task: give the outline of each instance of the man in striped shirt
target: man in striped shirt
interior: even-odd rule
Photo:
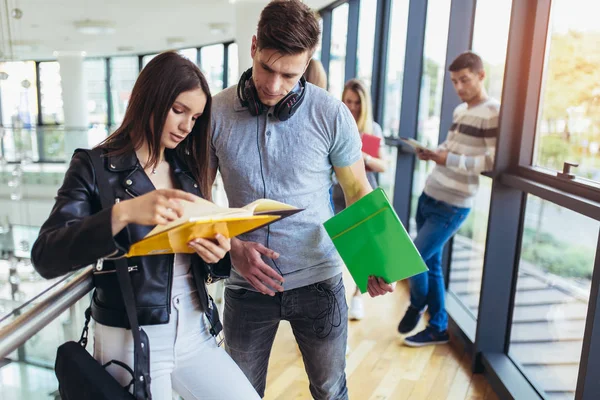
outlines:
[[[465,52],[456,58],[448,69],[455,89],[463,103],[454,109],[453,120],[447,139],[435,150],[421,150],[416,153],[420,160],[432,160],[437,164],[428,178],[423,192],[419,199],[416,217],[418,235],[414,242],[430,271],[410,278],[410,291],[411,303],[398,327],[400,334],[407,334],[415,328],[426,308],[431,316],[426,329],[404,340],[406,345],[415,347],[448,342],[449,338],[447,331],[447,314],[445,310],[445,288],[441,262],[443,247],[466,219],[479,185],[480,172],[493,170],[500,103],[487,95],[484,85],[485,72],[481,58],[472,52]]]

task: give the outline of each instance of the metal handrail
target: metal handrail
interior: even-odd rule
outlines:
[[[89,266],[71,275],[72,279],[59,289],[42,297],[40,302],[14,319],[13,321],[0,328],[0,359],[4,358],[21,346],[42,329],[93,289],[92,274],[93,267]]]

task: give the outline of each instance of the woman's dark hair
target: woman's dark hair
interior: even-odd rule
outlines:
[[[194,63],[175,52],[169,51],[155,56],[141,72],[136,81],[121,126],[98,146],[109,149],[109,155],[121,155],[139,149],[143,142],[148,143],[149,153],[148,166],[155,166],[159,163],[161,135],[167,116],[176,99],[181,93],[199,88],[203,91],[207,99],[203,113],[196,121],[190,133],[175,149],[177,155],[187,166],[199,185],[202,195],[206,198],[210,198],[211,190],[208,180],[208,171],[211,119],[211,97],[209,87],[206,79],[200,70]]]

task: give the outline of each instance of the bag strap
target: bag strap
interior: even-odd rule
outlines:
[[[128,264],[125,258],[111,260],[116,264],[116,272],[130,326],[134,341],[134,397],[139,400],[152,400],[150,389],[150,350],[148,337],[144,330],[139,326],[135,304],[135,299],[132,288],[131,278],[128,269]],[[105,170],[103,153],[102,149],[97,148],[92,150],[84,150],[91,159],[95,174],[96,181],[102,206],[103,210],[114,206],[114,192],[108,181]]]

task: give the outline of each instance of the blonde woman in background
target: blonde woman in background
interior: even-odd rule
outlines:
[[[383,136],[381,127],[373,121],[372,110],[372,105],[369,93],[364,84],[359,79],[351,79],[345,84],[342,96],[342,101],[350,110],[357,124],[358,130],[361,135],[368,134],[381,137],[383,142]],[[369,182],[373,188],[378,187],[376,173],[385,172],[387,165],[380,149],[378,156],[374,157],[364,152],[362,154]],[[364,316],[364,306],[360,291],[356,287],[351,303],[348,315],[350,320],[361,320]],[[336,214],[343,210],[346,206],[343,192],[337,182],[333,187],[333,199],[334,211]]]
[[[325,70],[322,64],[319,60],[313,58],[310,60],[304,75],[306,81],[326,90],[327,88],[327,78]]]

